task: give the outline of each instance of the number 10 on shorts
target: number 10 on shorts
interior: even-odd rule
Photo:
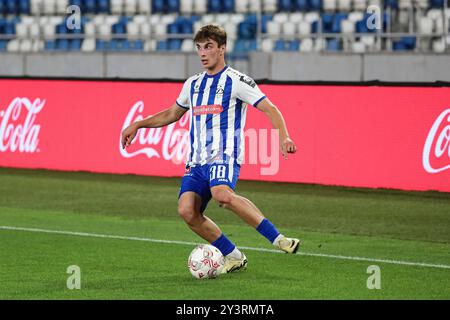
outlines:
[[[225,179],[226,173],[226,166],[224,165],[218,165],[216,166],[211,166],[210,169],[210,181],[216,179]]]

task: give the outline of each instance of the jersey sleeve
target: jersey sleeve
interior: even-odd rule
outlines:
[[[266,97],[259,88],[255,81],[251,78],[245,75],[241,75],[238,79],[236,89],[237,87],[237,97],[241,100],[256,107],[260,101],[261,101]]]
[[[182,89],[176,101],[177,105],[182,108],[187,109],[191,108],[190,107],[189,96],[189,90],[190,84],[189,80],[188,80],[184,82]]]

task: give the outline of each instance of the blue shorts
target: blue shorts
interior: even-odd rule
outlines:
[[[219,163],[215,162],[210,164],[192,166],[186,168],[186,172],[182,178],[180,190],[178,198],[185,192],[190,191],[197,193],[202,198],[201,213],[203,213],[208,203],[212,197],[210,188],[217,185],[226,185],[234,190],[239,176],[240,169],[240,165],[233,161],[229,163]]]

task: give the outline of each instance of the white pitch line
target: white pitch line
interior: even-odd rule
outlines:
[[[125,240],[140,241],[156,243],[177,244],[194,246],[200,243],[193,242],[170,240],[165,240],[148,238],[101,234],[80,232],[66,231],[32,228],[8,226],[0,226],[0,230],[25,231],[52,234],[56,234],[78,236],[84,237],[101,238]],[[301,252],[297,252],[297,255],[328,258],[345,260],[362,261],[384,263],[398,265],[402,265],[433,268],[446,269],[450,269],[450,265],[425,263],[419,262],[412,262],[396,260],[382,259],[362,257],[349,256],[315,253]],[[261,252],[280,253],[285,254],[278,250],[243,246],[239,246],[239,248]]]

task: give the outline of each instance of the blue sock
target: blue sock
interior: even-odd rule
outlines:
[[[259,233],[265,237],[272,243],[277,238],[280,233],[276,228],[268,219],[264,219],[258,226],[256,229]]]
[[[220,250],[224,257],[230,253],[235,249],[235,245],[222,233],[219,238],[211,243],[214,246]]]

